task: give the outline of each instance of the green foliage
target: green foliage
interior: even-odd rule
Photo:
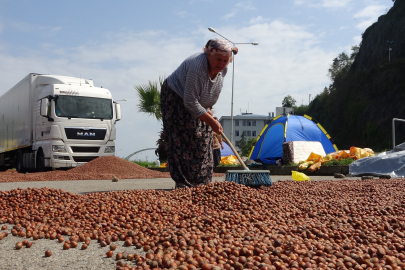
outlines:
[[[256,138],[249,138],[249,139],[246,145],[246,151],[244,151],[245,155],[243,156],[249,156],[252,149],[255,146],[256,142]]]
[[[299,163],[289,162],[289,163],[282,165],[285,166],[294,166],[295,167],[301,165]],[[277,166],[279,165],[275,165],[273,166]]]
[[[351,158],[347,158],[345,159],[337,160],[333,160],[323,163],[322,166],[344,166],[349,165],[355,161],[355,160]]]
[[[130,161],[137,164],[143,167],[147,167],[149,168],[154,167],[158,167],[154,164],[156,163],[146,161],[138,160],[132,160],[134,161]]]
[[[392,149],[392,118],[401,118],[405,113],[405,109],[402,104],[405,101],[404,80],[402,75],[405,71],[405,60],[402,59],[390,64],[386,63],[381,66],[346,74],[348,75],[344,78],[337,77],[328,89],[334,88],[334,91],[324,91],[316,97],[307,109],[306,114],[317,120],[323,126],[339,149],[348,149],[352,146],[364,148],[366,147],[378,152],[384,149]],[[396,124],[396,143],[399,144],[405,141],[405,124]]]
[[[334,81],[338,76],[343,77],[347,74],[359,51],[359,46],[352,46],[352,52],[350,56],[343,52],[338,55],[338,57],[334,58],[333,61],[328,70],[328,75],[331,80]]]
[[[216,167],[241,167],[241,165],[239,164],[220,164]]]
[[[348,149],[352,146],[373,149],[376,153],[386,149],[392,149],[392,118],[404,118],[405,112],[405,75],[405,51],[400,49],[404,47],[405,41],[404,35],[397,35],[405,26],[405,2],[397,1],[385,16],[381,16],[378,21],[366,29],[362,36],[361,48],[354,46],[351,54],[341,53],[333,60],[328,71],[328,75],[331,80],[331,84],[323,89],[308,106],[306,114],[317,120],[330,135],[332,140],[340,150]],[[395,132],[395,142],[399,144],[405,142],[405,124],[397,122]],[[388,45],[387,40],[393,40],[395,35],[394,47],[391,53],[391,63],[388,62]]]
[[[350,56],[350,60],[351,59],[354,61],[358,54],[360,47],[361,46],[356,45],[354,47],[353,45],[351,49],[352,51],[352,52]]]
[[[291,95],[287,95],[283,100],[282,103],[282,107],[291,107],[295,106],[296,102],[296,100],[294,98],[293,99]]]
[[[372,142],[376,139],[380,139],[383,140],[385,132],[380,129],[375,123],[371,122],[367,122],[362,135],[364,137],[367,144],[374,143]]]
[[[159,122],[162,118],[161,114],[160,101],[160,91],[162,86],[165,78],[160,76],[158,81],[149,81],[148,84],[138,85],[134,86],[137,92],[140,102],[137,107],[138,107],[139,112],[143,112],[151,115],[155,117]]]
[[[309,105],[301,105],[298,107],[294,106],[293,109],[294,107],[294,114],[298,115],[302,115],[307,114],[308,109]]]
[[[256,139],[255,138],[251,138],[247,139],[246,138],[245,132],[243,132],[241,136],[241,140],[239,142],[240,154],[243,156],[249,156],[250,152],[252,148],[256,143]]]
[[[333,62],[328,70],[328,75],[331,80],[334,81],[337,75],[342,72],[347,72],[347,68],[350,64],[349,60],[350,60],[349,56],[344,52],[342,52],[342,53],[338,55],[339,56],[335,58],[334,57]]]

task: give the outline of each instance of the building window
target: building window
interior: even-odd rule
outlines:
[[[248,120],[247,122],[247,126],[251,126],[251,120]]]
[[[256,126],[256,120],[252,120],[252,126]]]
[[[235,141],[235,145],[238,147],[239,147],[240,141]]]
[[[239,136],[239,130],[235,130],[235,136]]]
[[[256,137],[256,131],[252,131],[252,136],[255,137]]]
[[[243,126],[246,126],[246,120],[243,120],[242,123]]]
[[[239,120],[235,120],[235,126],[239,126]]]
[[[251,131],[249,129],[247,132],[247,136],[251,136]]]

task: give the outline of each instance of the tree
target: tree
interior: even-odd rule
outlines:
[[[160,94],[161,88],[165,79],[165,78],[160,76],[158,81],[149,81],[148,84],[138,85],[134,86],[138,94],[140,102],[137,106],[139,111],[139,112],[143,112],[151,115],[155,117],[159,121],[162,119],[160,103]]]
[[[294,108],[294,114],[298,115],[302,115],[307,114],[308,109],[309,105],[301,105],[297,107],[297,106],[292,107]]]
[[[354,46],[353,45],[351,49],[352,51],[352,52],[350,56],[350,58],[353,62],[358,54],[360,47],[361,46],[355,45]]]
[[[282,103],[282,107],[291,107],[295,106],[296,102],[296,100],[295,99],[290,96],[292,95],[288,95],[283,99]]]
[[[163,76],[159,77],[158,81],[149,81],[148,84],[134,86],[137,92],[140,102],[137,106],[139,111],[145,113],[149,114],[155,117],[159,121],[163,120],[162,119],[160,103],[160,94],[163,83],[165,79]],[[167,150],[165,136],[164,131],[162,126],[157,143],[158,148],[156,149],[155,154],[159,156],[160,163],[166,162],[167,158]]]
[[[350,57],[344,52],[340,53],[333,61],[328,70],[328,76],[333,82],[338,77],[343,77],[346,75],[355,59],[359,51],[359,46],[356,45],[351,48],[352,52],[350,56]]]
[[[256,143],[256,139],[254,138],[252,138],[246,139],[245,132],[243,132],[241,136],[241,140],[240,140],[238,145],[240,149],[240,152],[241,156],[249,156],[250,152],[252,148]]]
[[[341,53],[337,56],[339,57],[334,58],[333,61],[328,70],[328,75],[331,80],[334,81],[337,76],[340,75],[344,75],[347,73],[348,69],[348,66],[349,68],[351,64],[350,61],[350,57],[344,52]]]
[[[166,162],[168,158],[167,154],[167,150],[166,137],[164,132],[163,125],[162,126],[161,130],[159,133],[159,138],[156,145],[158,146],[156,150],[155,151],[155,155],[159,157],[159,161],[162,163]]]

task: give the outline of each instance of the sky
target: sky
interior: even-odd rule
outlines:
[[[214,107],[214,113],[218,118],[231,115],[232,85],[232,72],[234,76],[234,116],[246,112],[262,115],[267,115],[282,105],[285,96],[290,95],[297,101],[296,105],[308,105],[310,94],[312,99],[331,83],[327,75],[332,60],[342,52],[351,53],[351,47],[360,44],[362,32],[393,6],[392,0],[288,0],[280,1],[258,0],[235,1],[227,0],[174,0],[170,1],[156,0],[147,1],[65,0],[52,1],[36,0],[0,0],[0,96],[6,92],[29,73],[60,75],[93,79],[95,86],[101,86],[110,90],[115,100],[128,99],[121,102],[122,120],[117,123],[116,155],[123,158],[139,150],[155,147],[162,124],[153,117],[138,111],[139,100],[134,86],[144,84],[163,76],[168,76],[190,55],[200,52],[209,39],[221,37],[207,29],[211,26],[220,34],[235,43],[245,43],[258,42],[260,45],[238,44],[239,52],[235,57],[235,69],[230,65],[219,100]],[[134,155],[131,159],[155,161],[157,157],[149,150]]]

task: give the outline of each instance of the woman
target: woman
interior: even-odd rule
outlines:
[[[213,138],[212,131],[219,133],[223,130],[219,122],[214,119],[210,109],[217,101],[223,86],[223,79],[227,72],[227,66],[232,60],[232,53],[236,54],[238,50],[232,47],[229,41],[221,39],[213,39],[208,41],[202,52],[195,54],[186,59],[163,83],[161,91],[161,106],[164,132],[168,153],[168,162],[172,179],[176,182],[176,187],[190,187],[210,183],[212,179],[213,167]]]

